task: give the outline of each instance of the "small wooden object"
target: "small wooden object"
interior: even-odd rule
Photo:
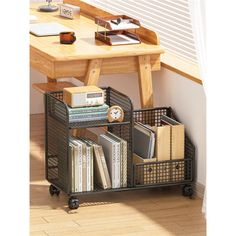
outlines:
[[[63,100],[65,103],[71,107],[75,107],[92,106],[100,105],[104,104],[104,91],[100,88],[96,86],[81,86],[77,87],[63,88]]]

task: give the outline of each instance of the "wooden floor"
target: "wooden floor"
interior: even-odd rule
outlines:
[[[41,113],[40,115],[31,115],[30,156],[30,236],[62,236],[72,236],[76,235],[81,236],[142,236],[168,236],[172,235],[187,236],[202,236],[206,235],[206,230],[205,219],[201,212],[202,200],[197,198],[191,199],[182,196],[180,188],[169,188],[145,190],[137,190],[133,191],[90,195],[79,197],[81,204],[77,210],[69,211],[67,205],[68,196],[62,193],[58,196],[50,196],[48,190],[49,183],[45,180],[44,161],[44,118]]]

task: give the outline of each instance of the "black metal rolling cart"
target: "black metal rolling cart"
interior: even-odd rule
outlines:
[[[105,101],[108,106],[117,105],[121,106],[124,111],[124,120],[120,122],[109,123],[107,120],[79,122],[69,122],[68,106],[63,101],[63,91],[50,92],[45,94],[45,159],[46,179],[51,183],[49,190],[51,195],[59,195],[60,191],[64,192],[69,196],[68,205],[70,209],[75,209],[79,207],[79,203],[78,196],[84,194],[89,194],[103,192],[125,191],[135,189],[151,188],[155,187],[175,185],[183,185],[183,195],[188,196],[192,196],[192,184],[194,180],[194,147],[186,134],[185,137],[185,158],[181,160],[175,160],[138,164],[133,164],[133,121],[139,121],[151,125],[160,125],[160,116],[164,114],[174,118],[171,108],[158,108],[133,111],[132,103],[129,97],[110,87],[103,88],[105,95]],[[106,126],[109,131],[122,138],[127,141],[127,188],[106,189],[105,190],[95,186],[93,191],[81,192],[71,192],[71,170],[69,150],[69,138],[73,129],[95,127]],[[151,181],[140,181],[140,179],[151,179]]]

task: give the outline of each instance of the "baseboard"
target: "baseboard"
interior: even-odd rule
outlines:
[[[198,197],[202,199],[203,199],[204,195],[205,187],[204,185],[200,183],[196,183],[194,187],[194,194]]]

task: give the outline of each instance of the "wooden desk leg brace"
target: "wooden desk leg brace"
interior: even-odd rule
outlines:
[[[138,56],[138,64],[139,72],[138,70],[139,80],[139,90],[141,102],[141,107],[144,108],[152,108],[153,106],[153,94],[152,77],[150,59],[150,55],[145,55],[141,56]]]
[[[86,75],[84,81],[84,85],[96,85],[98,84],[98,80],[100,75],[102,63],[102,59],[92,59],[94,60],[90,60],[89,63]]]
[[[98,83],[99,78],[101,70],[102,63],[102,59],[94,59],[89,61],[87,72],[84,81],[84,85],[97,85]],[[72,132],[74,136],[85,136],[86,132],[86,130],[87,129],[83,128],[78,130],[76,130]]]

